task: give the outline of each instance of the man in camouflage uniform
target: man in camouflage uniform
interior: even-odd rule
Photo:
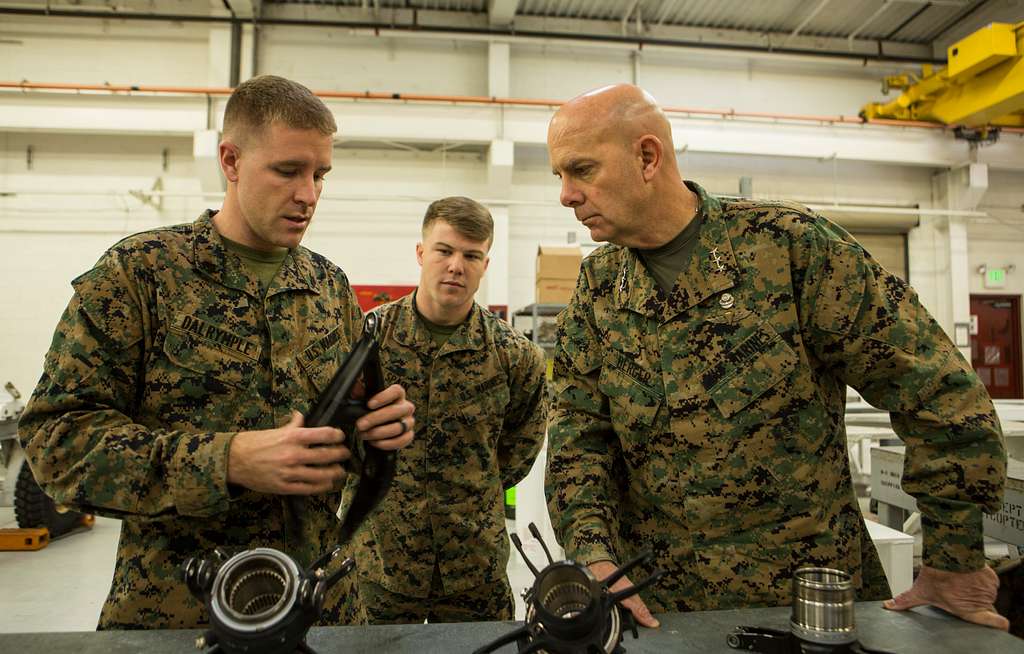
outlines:
[[[855,387],[870,403],[891,412],[893,427],[908,446],[903,488],[917,498],[924,528],[924,567],[912,590],[889,605],[890,609],[932,603],[974,622],[1005,628],[1005,621],[992,607],[998,582],[983,558],[982,513],[1000,509],[1006,461],[999,424],[986,390],[908,285],[887,272],[842,229],[795,203],[719,200],[679,175],[668,121],[648,94],[624,84],[588,93],[565,104],[552,119],[547,139],[553,172],[561,178],[561,200],[604,246],[585,259],[574,298],[560,318],[555,358],[548,491],[550,510],[568,555],[591,566],[598,578],[647,548],[667,576],[628,605],[643,625],[657,626],[649,611],[700,610],[787,604],[794,570],[810,564],[849,571],[862,600],[890,597],[880,560],[863,524],[850,479],[844,420],[845,385]]]
[[[123,520],[112,586],[100,617],[99,628],[194,628],[209,621],[201,604],[192,598],[180,577],[180,565],[190,556],[208,556],[217,546],[230,552],[257,546],[281,549],[306,567],[337,539],[342,462],[350,456],[339,429],[302,427],[302,414],[330,378],[361,329],[361,314],[345,274],[323,257],[298,245],[312,217],[331,158],[335,121],[326,106],[303,85],[267,75],[243,83],[228,101],[218,156],[229,185],[221,211],[207,211],[194,222],[130,236],[109,249],[93,269],[73,281],[74,294],[56,330],[41,379],[19,425],[22,442],[37,481],[56,502]],[[401,388],[392,386],[371,400],[378,409],[361,419],[364,437],[389,450],[411,441],[412,409]],[[351,619],[345,593],[332,592],[326,604],[329,621]],[[284,494],[306,495],[306,514],[295,533]]]
[[[389,494],[361,532],[358,575],[361,599],[371,623],[454,622],[513,619],[512,600],[505,570],[510,548],[504,520],[503,491],[527,476],[545,435],[544,360],[540,349],[499,319],[472,300],[487,266],[494,226],[487,208],[468,198],[453,197],[432,202],[424,217],[421,242],[415,248],[422,275],[416,292],[379,309],[382,321],[381,363],[386,381],[403,384],[417,408],[420,436],[399,458],[398,471]]]

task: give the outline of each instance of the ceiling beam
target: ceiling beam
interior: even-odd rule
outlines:
[[[250,19],[259,16],[259,12],[261,0],[223,0],[229,7],[234,17],[245,19]]]
[[[517,10],[518,0],[489,0],[488,5],[488,18],[490,26],[503,27],[512,24]]]

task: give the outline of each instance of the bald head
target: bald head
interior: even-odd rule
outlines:
[[[633,85],[620,84],[589,91],[565,103],[553,116],[548,129],[548,150],[552,171],[561,181],[560,203],[571,208],[596,241],[606,241],[630,247],[656,247],[670,241],[692,217],[696,200],[682,183],[677,165],[669,121],[650,94]]]
[[[669,121],[652,96],[642,88],[629,84],[618,84],[589,91],[566,102],[555,114],[549,126],[549,140],[554,136],[566,136],[577,131],[596,131],[605,138],[613,137],[630,143],[645,135],[656,136],[668,151],[674,150]]]

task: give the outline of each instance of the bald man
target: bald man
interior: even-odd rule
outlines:
[[[885,270],[843,229],[796,203],[719,199],[679,175],[669,122],[650,95],[635,86],[620,85],[589,92],[566,103],[549,123],[548,144],[552,171],[561,181],[561,200],[604,246],[585,259],[575,294],[560,318],[554,365],[555,404],[549,426],[548,504],[567,555],[588,565],[599,578],[645,549],[654,551],[656,565],[668,572],[661,582],[626,604],[643,626],[658,626],[650,612],[704,610],[788,604],[793,571],[804,566],[827,566],[851,573],[860,601],[891,597],[877,552],[866,531],[851,484],[844,421],[845,388],[851,385],[875,406],[890,412],[894,429],[907,445],[903,489],[917,498],[924,530],[924,564],[913,588],[885,605],[896,610],[929,603],[971,621],[1006,630],[1008,622],[992,609],[999,580],[983,559],[982,514],[1000,509],[1007,462],[999,424],[986,389],[907,284]]]

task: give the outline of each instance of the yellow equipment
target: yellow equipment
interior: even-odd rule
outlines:
[[[9,529],[5,528],[0,530],[0,551],[30,551],[42,549],[49,543],[49,531],[45,528],[29,528]]]
[[[924,65],[920,76],[910,74],[885,77],[883,92],[893,89],[904,90],[898,98],[888,103],[871,103],[864,106],[859,114],[866,120],[887,119],[936,122],[951,126],[976,128],[972,133],[985,135],[991,127],[1024,127],[1024,22],[1014,24],[992,23],[947,48],[947,67],[935,69],[929,65]]]

